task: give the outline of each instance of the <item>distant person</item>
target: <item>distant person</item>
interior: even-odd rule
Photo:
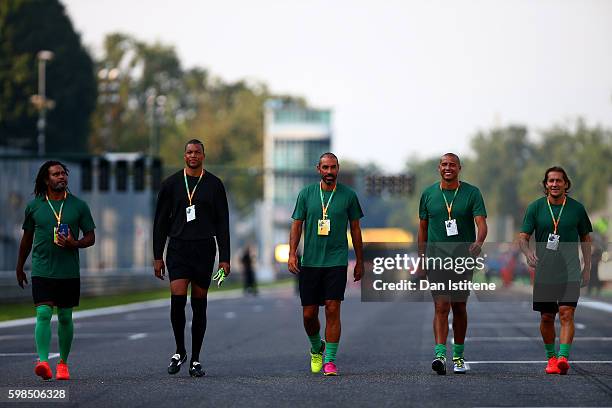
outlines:
[[[171,298],[171,321],[177,348],[168,367],[168,374],[177,374],[187,357],[184,339],[184,331],[186,322],[185,313],[188,287],[191,283],[192,333],[192,353],[189,368],[190,376],[201,377],[205,375],[200,362],[200,353],[207,324],[206,314],[208,289],[210,285],[218,244],[219,250],[219,268],[223,269],[225,277],[230,274],[230,239],[228,206],[225,189],[221,180],[210,172],[204,170],[203,164],[205,156],[204,145],[198,139],[192,139],[185,144],[184,158],[186,167],[164,180],[158,194],[153,233],[154,271],[157,278],[164,280],[166,264],[163,259],[164,247],[169,236],[166,260],[170,282]]]
[[[430,258],[467,258],[479,255],[487,234],[486,211],[483,198],[478,188],[464,181],[459,180],[461,165],[459,157],[453,153],[447,153],[440,158],[438,169],[440,176],[440,181],[426,188],[422,194],[419,207],[419,219],[418,242],[419,254],[425,254]],[[470,290],[452,290],[448,286],[448,282],[472,282],[473,270],[461,271],[449,270],[439,267],[427,270],[428,282],[445,285],[443,289],[431,291],[434,304],[434,316],[433,325],[435,345],[434,351],[435,357],[432,363],[432,369],[440,375],[446,375],[446,362],[448,329],[448,318],[451,308],[453,313],[453,372],[459,374],[465,374],[469,368],[464,361],[464,345],[467,329],[467,301],[470,294]]]
[[[589,234],[592,230],[591,222],[583,205],[568,195],[572,183],[563,168],[555,166],[546,170],[542,183],[545,195],[528,206],[519,236],[519,244],[529,266],[535,268],[535,276],[533,290],[533,310],[541,313],[540,329],[548,361],[545,371],[548,374],[566,374],[570,367],[568,361],[575,330],[574,323],[574,315],[580,294],[580,286],[589,285],[591,262],[591,239]],[[555,317],[558,312],[561,324],[559,353],[555,349]],[[584,264],[581,271],[578,249],[579,242],[583,254]],[[529,246],[530,236],[535,233],[535,253]]]
[[[23,288],[28,282],[23,268],[33,246],[31,275],[33,300],[36,308],[35,341],[39,360],[35,367],[35,373],[46,381],[54,376],[48,362],[51,337],[51,320],[53,313],[53,307],[57,307],[60,359],[56,368],[56,380],[70,380],[67,362],[73,339],[73,325],[72,314],[73,308],[79,305],[80,293],[80,270],[78,249],[92,246],[95,242],[95,225],[88,205],[68,191],[68,168],[59,161],[47,161],[40,168],[36,178],[34,190],[35,198],[27,204],[16,269],[16,275],[19,286]],[[79,231],[83,231],[83,236],[79,240]]]
[[[591,295],[592,294],[599,295],[601,290],[603,286],[603,282],[599,279],[599,265],[602,259],[604,252],[606,248],[605,238],[602,233],[597,232],[593,232],[593,238],[591,260],[591,274],[588,286],[588,294]]]
[[[290,234],[290,250],[288,264],[289,271],[298,275],[300,296],[303,309],[303,319],[305,330],[310,342],[311,370],[315,374],[323,369],[323,374],[327,376],[337,376],[336,356],[341,332],[340,307],[344,296],[347,280],[348,256],[348,245],[346,232],[349,225],[356,258],[356,263],[353,275],[355,281],[359,281],[363,273],[363,255],[360,223],[363,213],[356,194],[348,187],[337,182],[339,163],[335,154],[327,152],[321,155],[317,167],[321,180],[302,189],[298,196],[292,217],[293,221]],[[320,337],[319,306],[325,306],[326,325],[324,342]],[[304,231],[304,249],[300,267],[297,252],[303,229]]]
[[[251,248],[247,245],[244,250],[241,260],[243,270],[244,286],[244,294],[250,294],[256,297],[257,293],[256,280],[255,273],[253,267],[253,261],[251,253]]]

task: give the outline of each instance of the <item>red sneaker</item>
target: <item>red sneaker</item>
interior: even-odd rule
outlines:
[[[59,360],[61,361],[57,364],[56,371],[56,380],[69,380],[70,378],[68,367],[68,366],[63,360]]]
[[[570,366],[566,357],[563,356],[558,358],[557,362],[557,366],[559,370],[559,374],[564,375],[566,375],[568,370],[569,370]]]
[[[53,375],[50,367],[48,363],[49,362],[41,362],[39,361],[36,365],[34,370],[36,375],[40,376],[43,380],[47,380],[51,379]]]
[[[548,363],[544,371],[548,374],[560,374],[560,371],[558,367],[558,361],[556,356],[552,356],[554,357],[549,358]]]

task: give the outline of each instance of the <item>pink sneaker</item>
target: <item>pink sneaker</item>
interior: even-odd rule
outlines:
[[[328,362],[324,364],[323,369],[323,374],[326,376],[336,376],[338,375],[337,370],[337,368],[334,362]]]

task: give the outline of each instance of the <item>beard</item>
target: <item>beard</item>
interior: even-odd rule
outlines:
[[[62,192],[66,190],[67,184],[66,182],[60,182],[54,185],[51,185],[51,190],[55,191],[56,192]]]
[[[322,176],[322,181],[326,184],[332,184],[336,181],[336,177],[332,176],[324,176],[323,178]]]

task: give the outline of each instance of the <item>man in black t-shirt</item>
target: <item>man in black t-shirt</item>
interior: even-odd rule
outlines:
[[[186,167],[164,180],[159,191],[155,215],[153,238],[154,264],[155,276],[163,281],[167,263],[171,292],[171,321],[176,343],[176,352],[172,357],[168,370],[168,374],[177,374],[187,355],[184,343],[185,313],[188,287],[191,283],[192,331],[192,353],[189,371],[191,376],[200,377],[204,375],[199,359],[200,352],[206,327],[207,292],[210,285],[218,245],[219,249],[219,267],[226,277],[230,272],[230,242],[228,205],[224,186],[219,178],[204,170],[203,163],[205,157],[203,143],[196,139],[191,139],[185,146],[184,156]],[[165,264],[163,258],[164,248],[169,237]]]

